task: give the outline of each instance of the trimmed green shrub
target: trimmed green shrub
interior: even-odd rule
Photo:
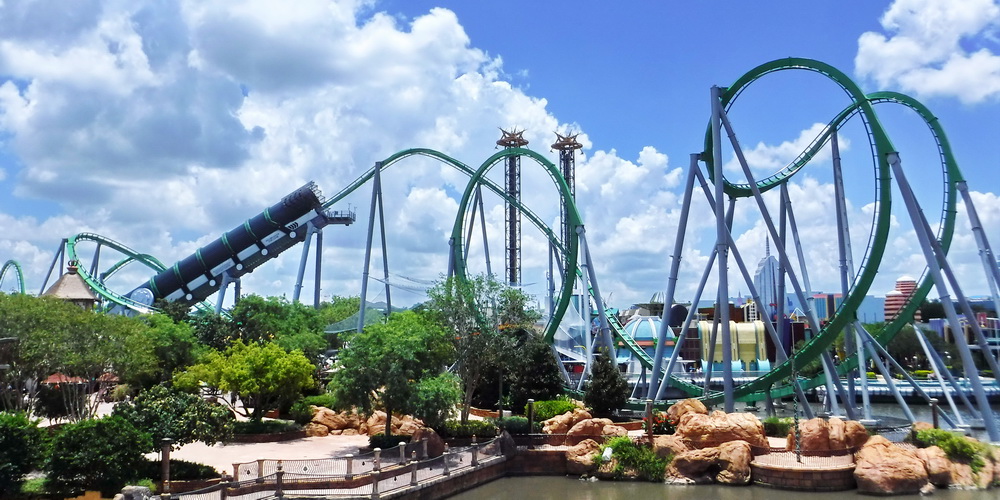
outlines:
[[[151,448],[151,439],[149,434],[140,431],[127,420],[119,416],[112,415],[104,418],[87,420],[63,426],[53,438],[50,454],[46,462],[45,467],[52,492],[66,496],[75,496],[86,490],[98,490],[105,496],[109,497],[120,491],[126,484],[140,478],[138,473],[145,462],[143,451]]]
[[[381,433],[369,437],[369,446],[374,449],[375,448],[385,449],[394,448],[398,446],[400,442],[407,443],[411,441],[411,436],[407,435],[388,435]]]
[[[928,379],[934,371],[930,370],[915,370],[911,373],[915,379]]]
[[[290,418],[296,423],[303,426],[311,422],[313,415],[312,406],[304,399],[300,399],[291,405],[288,413]]]
[[[478,438],[491,438],[497,436],[497,429],[491,422],[483,420],[469,420],[466,424],[462,424],[460,420],[448,420],[439,431],[440,435],[445,438],[470,438],[475,435]]]
[[[224,440],[231,436],[234,422],[233,414],[223,405],[209,402],[200,396],[179,391],[163,386],[155,386],[141,392],[131,403],[119,403],[114,407],[113,414],[121,416],[135,425],[138,429],[151,435],[153,448],[144,451],[157,451],[163,438],[172,438],[174,447],[198,441],[211,445]]]
[[[762,420],[763,427],[766,435],[774,437],[786,437],[790,428],[795,423],[792,417],[783,417],[769,416]]]
[[[22,413],[10,413],[0,412],[0,498],[11,496],[20,491],[25,475],[41,463],[44,443],[44,431],[38,427],[38,421],[29,419]]]
[[[252,420],[247,421],[236,421],[234,424],[234,434],[240,435],[251,434],[276,434],[303,430],[303,427],[295,422],[283,420],[262,420],[258,421]]]
[[[594,459],[595,463],[601,463],[604,450],[608,448],[612,448],[612,457],[618,461],[611,473],[615,479],[623,479],[628,471],[632,471],[641,479],[653,482],[663,481],[665,467],[671,462],[672,457],[662,458],[656,455],[654,449],[634,443],[627,435],[610,439],[602,446]]]
[[[534,402],[534,420],[541,421],[547,420],[555,416],[560,415],[573,410],[578,406],[567,398],[561,398],[559,399]],[[525,404],[525,416],[529,410]]]
[[[220,473],[215,469],[208,465],[182,460],[170,459],[170,476],[171,480],[188,480],[209,479],[220,478]],[[156,481],[161,481],[162,463],[160,460],[152,459],[146,459],[138,475],[145,478],[150,478]]]
[[[518,435],[529,434],[533,432],[540,432],[542,428],[541,422],[537,421],[533,422],[533,428],[529,430],[529,422],[527,417],[517,416],[498,418],[489,420],[502,432],[504,430],[513,435]]]
[[[336,400],[332,394],[328,393],[318,395],[308,396],[302,399],[307,405],[310,405],[332,409],[336,408]]]
[[[942,429],[928,429],[916,432],[915,444],[920,447],[938,446],[945,452],[949,459],[956,461],[968,462],[973,471],[978,473],[985,464],[984,457],[989,450],[986,444],[976,441],[972,441],[964,437]]]

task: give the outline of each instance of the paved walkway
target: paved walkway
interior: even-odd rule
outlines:
[[[368,436],[327,436],[325,437],[308,437],[289,441],[268,443],[230,443],[208,446],[203,443],[191,443],[171,452],[171,458],[205,464],[213,467],[220,472],[233,473],[233,463],[251,462],[261,459],[321,459],[337,457],[358,453],[358,448],[368,446]]]

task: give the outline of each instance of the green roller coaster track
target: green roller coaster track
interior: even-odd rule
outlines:
[[[10,270],[13,270],[14,276],[18,283],[18,293],[25,294],[25,287],[22,269],[19,263],[13,260],[7,260],[0,270],[0,284],[2,284],[5,277]]]

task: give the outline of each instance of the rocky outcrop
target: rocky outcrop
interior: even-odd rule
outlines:
[[[627,435],[627,430],[613,423],[610,419],[602,418],[580,420],[565,433],[569,436],[610,436],[615,437]]]
[[[750,463],[752,460],[751,445],[745,441],[733,441],[722,444],[719,448],[719,454],[717,464],[720,470],[715,477],[715,481],[722,484],[741,485],[745,485],[750,483],[751,475]]]
[[[313,406],[313,419],[307,426],[307,435],[371,435],[381,434],[385,432],[386,414],[382,411],[376,411],[367,420],[355,412],[337,412],[327,408]],[[403,416],[399,417],[393,416],[391,433],[398,435],[411,435],[420,429],[425,427],[422,421],[411,416]],[[318,427],[323,426],[328,430],[326,434]]]
[[[656,455],[660,457],[675,456],[689,450],[689,448],[681,438],[674,434],[675,435],[656,435],[653,439],[653,448]]]
[[[768,447],[768,443],[762,424],[755,414],[743,413],[737,413],[727,414],[721,411],[715,411],[708,415],[691,412],[684,414],[680,421],[675,434],[682,439],[692,448],[702,448],[716,446],[726,442],[740,440],[748,442],[751,446]]]
[[[707,407],[699,400],[690,398],[678,402],[670,406],[667,410],[667,416],[677,423],[685,415],[689,413],[696,413],[706,415],[709,413]]]
[[[543,433],[548,434],[566,434],[574,425],[583,420],[591,419],[592,415],[587,411],[581,408],[577,408],[570,412],[555,416],[547,420],[543,421]]]
[[[943,450],[936,446],[919,449],[915,451],[916,456],[923,461],[928,475],[929,481],[937,487],[948,487],[951,483],[951,462]]]
[[[719,448],[715,447],[691,450],[677,454],[666,469],[665,474],[672,482],[681,482],[697,484],[705,484],[712,483],[715,475],[708,472],[711,468],[716,467],[719,456]]]
[[[860,493],[866,493],[886,495],[901,494],[916,494],[929,483],[928,474],[923,461],[919,459],[913,451],[906,450],[897,446],[881,436],[874,436],[857,452],[854,476]]]
[[[427,450],[428,458],[435,458],[443,455],[445,448],[445,442],[433,429],[424,427],[418,430],[412,434],[411,441],[418,442],[423,439],[427,439]]]
[[[592,474],[596,469],[596,464],[594,464],[594,456],[600,451],[600,444],[596,441],[592,439],[586,439],[566,450],[566,469],[568,474],[577,475]]]
[[[153,498],[152,493],[148,487],[142,486],[125,486],[119,494],[115,495],[114,500],[148,500]]]
[[[318,423],[310,422],[304,428],[307,437],[322,437],[330,435],[330,429],[326,426]]]
[[[859,447],[867,441],[868,437],[867,430],[858,421],[845,421],[837,417],[831,417],[827,420],[819,417],[799,422],[799,432],[802,441],[801,450],[806,451],[840,450]],[[794,450],[796,445],[796,429],[792,426],[788,432],[786,450]]]

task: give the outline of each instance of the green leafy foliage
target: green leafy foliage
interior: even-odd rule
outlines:
[[[534,402],[534,420],[541,421],[547,420],[555,416],[560,415],[572,411],[577,407],[575,403],[567,398],[563,398],[539,401]],[[528,411],[527,405],[524,406],[526,415]]]
[[[379,448],[383,450],[397,447],[400,442],[407,443],[411,441],[411,436],[405,435],[397,435],[377,434],[369,437],[369,448]]]
[[[985,464],[984,457],[990,450],[986,444],[968,439],[943,429],[927,429],[916,432],[915,444],[921,447],[938,446],[953,461],[967,462],[974,472],[978,473]]]
[[[418,407],[430,415],[440,410],[441,399],[447,397],[446,378],[420,385],[423,380],[439,377],[443,366],[453,358],[453,349],[447,338],[447,333],[427,316],[410,311],[392,314],[386,323],[369,325],[363,332],[347,335],[347,345],[339,353],[339,367],[329,383],[338,409],[347,410],[356,407],[366,414],[371,414],[375,408],[380,408],[390,415],[394,412],[411,413]],[[390,432],[391,424],[386,424],[386,433]]]
[[[624,479],[629,472],[634,474],[641,479],[654,482],[663,481],[665,467],[671,462],[672,457],[664,458],[659,457],[652,449],[632,442],[627,436],[623,436],[610,439],[603,445],[595,459],[595,463],[599,463],[606,448],[612,448],[612,459],[616,461],[612,474],[617,479]]]
[[[584,393],[584,403],[598,415],[609,415],[616,409],[624,405],[628,397],[628,384],[618,368],[612,361],[606,349],[602,349],[600,353],[595,359],[591,377],[585,384]]]
[[[512,366],[510,370],[510,399],[512,408],[523,408],[527,403],[528,399],[543,400],[550,400],[559,396],[563,388],[563,379],[549,344],[536,335],[530,333],[526,341],[516,351],[512,361]]]
[[[69,496],[80,494],[84,490],[99,490],[105,496],[110,497],[131,481],[135,480],[144,463],[143,451],[151,448],[151,440],[149,435],[138,430],[130,422],[119,416],[109,416],[104,418],[87,420],[63,426],[52,439],[51,451],[45,466],[50,487],[54,492]]]
[[[672,434],[676,431],[677,419],[669,416],[666,412],[653,411],[651,421],[645,417],[643,419],[645,429],[651,424],[654,434]]]
[[[234,421],[232,413],[225,407],[217,403],[212,403],[197,395],[170,389],[164,386],[155,386],[142,392],[131,402],[117,404],[113,411],[113,415],[119,415],[133,423],[139,429],[151,435],[153,448],[146,451],[156,451],[163,438],[173,438],[175,447],[198,441],[211,445],[224,440],[232,434]]]
[[[332,394],[328,393],[321,394],[312,396],[308,396],[302,399],[308,404],[315,406],[328,408],[332,409],[337,407],[336,400]]]
[[[141,315],[141,319],[149,326],[146,336],[153,342],[153,352],[156,358],[157,371],[140,380],[144,387],[150,387],[155,384],[170,381],[174,373],[194,363],[197,352],[201,347],[195,335],[193,328],[186,322],[176,322],[165,314]]]
[[[313,415],[312,406],[304,399],[300,399],[293,403],[289,410],[289,417],[295,422],[300,425],[305,425],[312,421],[311,420]]]
[[[512,435],[520,435],[540,432],[542,428],[541,422],[535,421],[529,429],[529,421],[527,417],[519,416],[512,416],[493,419],[489,421],[501,431],[505,430]]]
[[[38,427],[38,421],[30,420],[22,413],[12,413],[0,412],[0,498],[5,498],[11,496],[20,491],[25,475],[41,463],[44,446],[44,431]]]
[[[497,427],[492,423],[485,420],[470,420],[464,423],[459,420],[448,420],[439,431],[440,435],[445,438],[470,438],[475,435],[478,438],[491,438],[497,436]]]
[[[786,437],[790,428],[794,422],[792,417],[784,417],[770,416],[763,419],[762,422],[764,429],[766,435],[774,437]]]
[[[220,473],[210,466],[203,464],[171,458],[170,461],[170,479],[179,481],[220,478]],[[154,459],[146,459],[138,472],[138,476],[158,481],[162,480],[162,461]]]
[[[287,352],[275,343],[255,344],[246,344],[241,341],[236,341],[222,353],[211,351],[197,364],[174,376],[174,383],[180,390],[197,390],[202,384],[225,393],[236,393],[246,406],[241,409],[231,404],[225,397],[221,400],[231,408],[254,420],[260,420],[268,410],[277,408],[283,400],[293,401],[299,398],[303,390],[314,385],[313,376],[316,367],[299,351]],[[253,409],[247,412],[246,407]]]
[[[315,309],[299,302],[290,302],[283,297],[271,297],[265,298],[255,295],[250,295],[242,298],[231,311],[232,321],[240,338],[246,343],[264,343],[275,342],[287,351],[300,350],[309,359],[314,359],[328,347],[323,331],[326,324]]]
[[[303,427],[295,422],[282,420],[248,420],[246,421],[236,421],[233,426],[234,430],[234,434],[240,435],[253,434],[278,434],[303,430]]]
[[[445,421],[452,417],[457,405],[462,395],[459,379],[452,373],[442,373],[436,376],[422,378],[417,384],[416,392],[414,396],[412,411],[413,416],[422,420],[428,426],[435,429],[441,427]]]

